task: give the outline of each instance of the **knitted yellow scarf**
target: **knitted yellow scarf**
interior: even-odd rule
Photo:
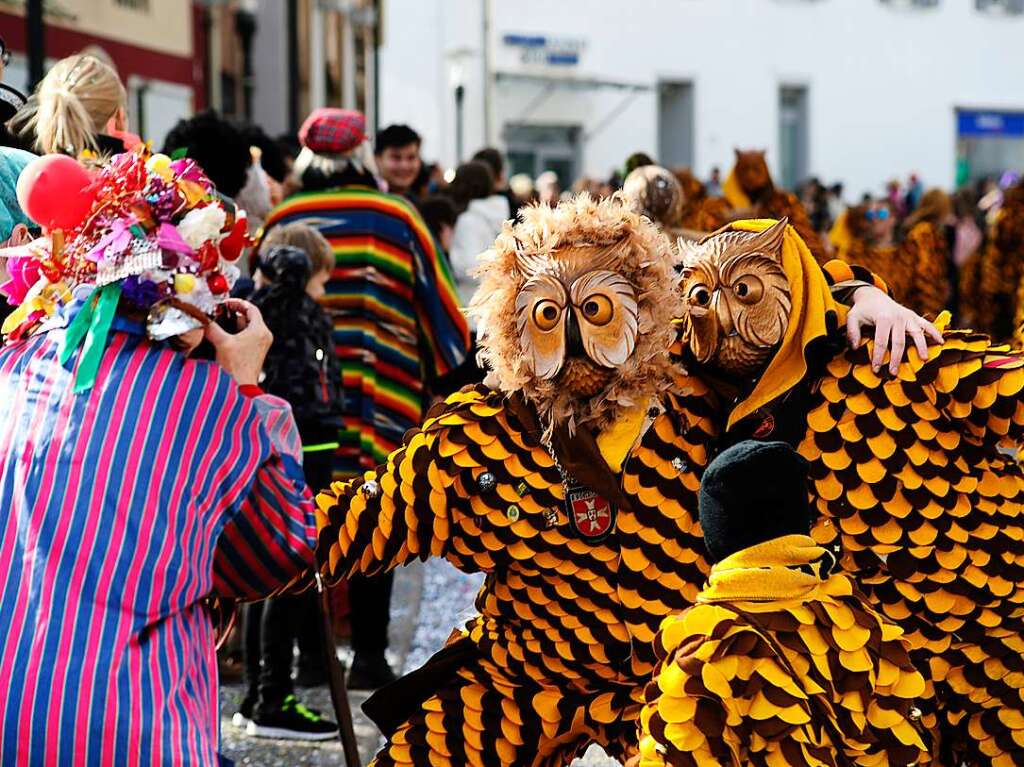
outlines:
[[[828,568],[833,562],[831,554],[806,535],[793,534],[779,537],[734,553],[713,566],[708,584],[698,596],[697,601],[703,603],[730,601],[769,601],[808,598],[828,575]]]

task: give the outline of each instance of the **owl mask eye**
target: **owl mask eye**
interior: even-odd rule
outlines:
[[[735,281],[731,287],[733,293],[741,304],[752,305],[758,303],[762,298],[764,294],[764,284],[761,279],[754,275],[744,275]]]
[[[551,299],[541,299],[534,305],[533,314],[533,323],[543,332],[547,332],[552,330],[557,327],[560,323],[563,307]]]
[[[565,289],[557,278],[549,274],[540,274],[528,280],[516,298],[516,310],[517,328],[525,362],[541,380],[553,379],[559,373],[564,362],[566,350],[564,327],[568,300]]]
[[[623,364],[635,349],[638,331],[638,308],[635,294],[629,282],[624,276],[610,271],[599,270],[584,274],[571,285],[570,296],[584,351],[592,361],[604,367],[613,368]]]

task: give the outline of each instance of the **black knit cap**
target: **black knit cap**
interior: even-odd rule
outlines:
[[[785,442],[761,442],[748,440],[730,447],[715,458],[704,473],[699,494],[699,514],[705,542],[713,564],[742,549],[788,534],[807,534],[810,528],[811,514],[808,496],[808,462]]]

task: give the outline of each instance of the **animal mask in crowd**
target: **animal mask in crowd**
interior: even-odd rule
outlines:
[[[684,337],[690,351],[697,361],[730,376],[749,376],[761,372],[771,359],[786,333],[792,304],[790,286],[782,265],[782,245],[787,222],[785,218],[761,232],[748,232],[725,229],[697,242],[680,241],[679,248],[683,263]]]
[[[632,208],[663,226],[672,227],[677,226],[686,200],[683,189],[678,179],[667,169],[654,165],[646,165],[632,171],[623,182],[623,194]]]
[[[754,194],[772,186],[772,180],[767,164],[764,150],[743,150],[735,149],[736,160],[734,170],[735,176],[742,190],[749,194]]]
[[[680,306],[674,286],[671,245],[652,223],[629,209],[620,198],[597,202],[585,194],[554,207],[536,206],[524,210],[518,224],[507,223],[490,251],[482,256],[479,288],[469,308],[478,323],[482,360],[490,370],[489,383],[507,394],[519,392],[536,406],[548,428],[565,419],[570,426],[587,421],[602,429],[625,408],[642,405],[670,379],[670,364],[665,353],[673,339],[672,320]]]

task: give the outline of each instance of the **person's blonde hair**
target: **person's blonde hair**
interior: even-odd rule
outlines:
[[[103,131],[111,118],[125,106],[127,98],[125,89],[114,69],[92,54],[75,54],[57,62],[42,80],[30,102],[13,118],[12,125],[17,132],[34,134],[36,149],[42,153],[62,153],[76,157],[84,150],[97,148],[95,136]]]
[[[273,246],[288,246],[297,248],[305,252],[310,258],[313,274],[326,270],[331,271],[335,265],[335,256],[329,243],[317,229],[302,223],[294,223],[275,226],[268,230],[261,239],[259,247],[259,253],[264,254]]]

